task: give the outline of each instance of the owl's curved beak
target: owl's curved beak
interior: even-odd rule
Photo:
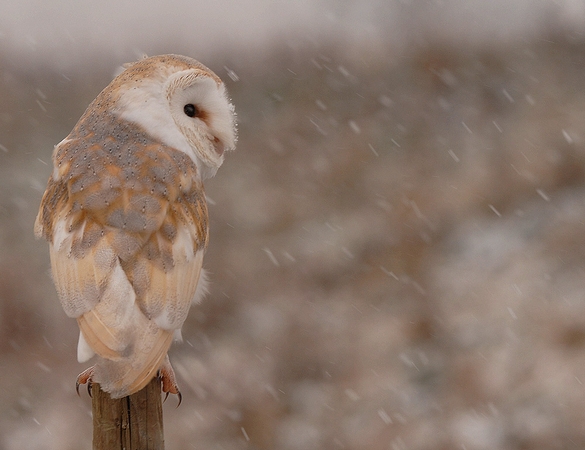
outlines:
[[[222,141],[216,137],[214,137],[214,148],[216,153],[220,156],[222,156],[225,150],[225,147]]]

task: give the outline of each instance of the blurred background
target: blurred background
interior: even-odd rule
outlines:
[[[49,275],[48,245],[33,238],[33,223],[51,168],[52,147],[67,135],[85,109],[122,64],[146,54],[179,53],[199,59],[224,79],[238,111],[240,143],[206,187],[210,203],[211,239],[205,263],[213,284],[204,304],[193,308],[183,330],[185,342],[170,349],[184,398],[179,409],[172,398],[165,405],[165,433],[167,449],[388,450],[419,449],[580,449],[585,447],[585,89],[585,3],[581,0],[496,0],[250,1],[246,2],[182,0],[159,2],[30,0],[0,4],[0,449],[91,449],[91,402],[84,391],[79,399],[73,387],[77,374],[87,366],[76,363],[77,324],[63,314]]]

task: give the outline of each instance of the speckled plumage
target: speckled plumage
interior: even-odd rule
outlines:
[[[42,200],[34,232],[49,241],[53,276],[62,306],[68,315],[77,319],[80,329],[78,360],[87,360],[94,352],[98,357],[92,377],[116,398],[136,392],[149,382],[164,361],[173,336],[179,334],[192,300],[202,295],[202,259],[208,240],[208,216],[202,179],[213,174],[222,163],[224,150],[231,150],[235,144],[234,115],[220,79],[208,69],[192,59],[174,55],[164,55],[143,60],[130,66],[99,94],[86,111],[68,137],[55,147],[53,155],[54,170]],[[185,101],[197,105],[197,117],[182,116]]]

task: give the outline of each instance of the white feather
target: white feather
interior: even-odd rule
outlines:
[[[172,278],[167,284],[166,301],[165,306],[159,314],[153,318],[154,322],[162,329],[170,331],[180,330],[186,318],[189,305],[195,301],[199,302],[207,290],[207,279],[204,271],[201,267],[204,253],[203,250],[198,250],[189,263],[176,265],[171,273]]]
[[[199,280],[192,302],[193,304],[197,304],[201,302],[204,297],[208,294],[209,290],[209,284],[210,284],[206,269],[201,269]]]
[[[185,261],[191,261],[195,254],[193,244],[193,239],[187,227],[179,227],[177,230],[177,235],[172,247],[172,252],[174,260]]]
[[[52,176],[52,177],[54,181],[58,181],[60,178],[59,167],[55,164],[53,169]],[[54,148],[54,155],[57,151],[57,150],[60,146],[65,144],[71,140],[72,139],[66,138],[65,137],[62,141],[57,144]]]
[[[52,244],[56,251],[61,252],[70,253],[71,248],[72,234],[69,230],[70,222],[62,218],[56,221],[53,231],[53,240]]]
[[[84,337],[82,332],[80,331],[77,350],[77,356],[78,362],[82,363],[87,361],[92,358],[96,354],[93,350],[89,345]]]
[[[139,89],[127,89],[122,92],[118,103],[120,107],[119,114],[120,118],[137,124],[158,140],[171,147],[175,148],[188,154],[192,154],[193,151],[185,137],[180,131],[176,125],[171,113],[167,100],[161,87],[161,80],[155,78],[153,79],[143,79]]]
[[[112,272],[109,279],[108,285],[100,302],[96,305],[95,310],[102,309],[100,315],[111,321],[111,328],[118,329],[132,329],[133,323],[133,316],[139,312],[139,308],[135,304],[136,295],[126,275],[119,262],[118,262]]]

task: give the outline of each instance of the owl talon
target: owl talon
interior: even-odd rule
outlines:
[[[94,367],[92,366],[78,375],[76,382],[76,391],[79,397],[80,396],[79,391],[79,387],[83,384],[87,384],[87,388],[89,396],[92,397],[91,389],[93,384],[92,379],[94,372]]]
[[[164,401],[168,398],[169,394],[176,394],[178,397],[178,403],[177,407],[181,404],[182,400],[182,395],[179,390],[176,380],[174,371],[167,356],[163,364],[159,370],[159,376],[161,380],[162,388],[162,392],[166,393]]]

